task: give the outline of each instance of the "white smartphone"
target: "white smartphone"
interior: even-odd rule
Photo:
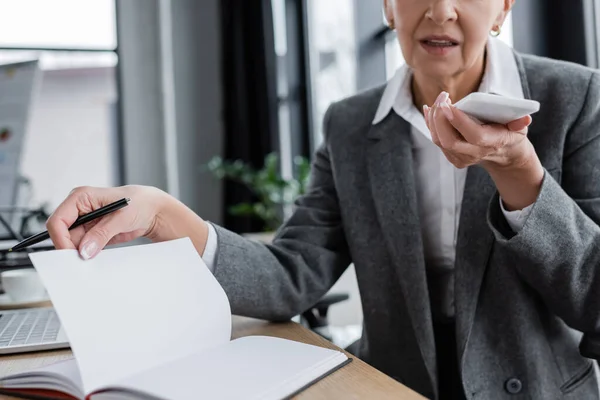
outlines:
[[[458,102],[454,104],[456,108],[464,112],[479,122],[484,123],[489,123],[506,124],[510,122],[539,111],[540,103],[534,100],[520,99],[479,92],[475,92],[470,94]]]

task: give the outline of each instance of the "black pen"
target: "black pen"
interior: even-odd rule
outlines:
[[[111,213],[127,206],[130,200],[129,198],[124,198],[81,216],[77,218],[77,219],[69,229],[70,230]],[[25,239],[8,250],[8,252],[16,251],[41,242],[50,238],[48,230]]]

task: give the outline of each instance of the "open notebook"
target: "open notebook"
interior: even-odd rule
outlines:
[[[44,283],[69,339],[74,355],[73,359],[35,370],[0,378],[0,393],[26,395],[32,398],[119,399],[280,399],[290,397],[350,361],[342,352],[273,337],[251,336],[231,341],[231,313],[229,303],[224,291],[199,257],[188,238],[168,242],[102,251],[94,260],[82,261],[75,251],[64,250],[30,254],[31,258]]]

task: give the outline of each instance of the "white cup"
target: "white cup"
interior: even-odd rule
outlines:
[[[45,299],[46,295],[46,291],[36,270],[31,268],[26,269],[20,269],[7,271],[0,273],[0,278],[4,291],[10,298],[13,302],[22,302],[37,301]]]

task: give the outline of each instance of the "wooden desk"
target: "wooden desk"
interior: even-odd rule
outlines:
[[[353,361],[339,370],[312,386],[298,395],[296,399],[388,399],[411,400],[423,399],[423,397],[380,372],[353,356],[352,355]],[[298,324],[292,322],[282,323],[269,323],[264,321],[240,317],[233,317],[233,338],[255,335],[274,336],[303,342],[328,348],[341,350],[328,341]],[[19,372],[42,366],[71,357],[71,352],[67,350],[34,353],[0,357],[0,376]],[[14,399],[7,396],[0,396],[3,399]]]

